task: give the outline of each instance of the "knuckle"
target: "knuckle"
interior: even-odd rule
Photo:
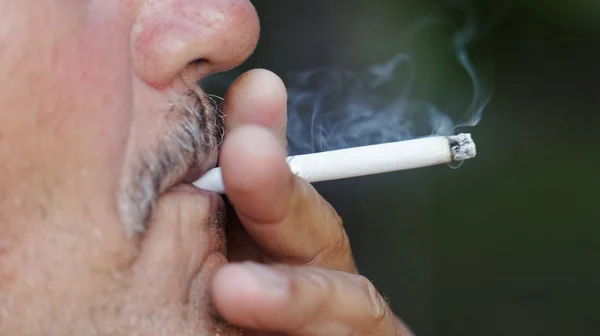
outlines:
[[[331,293],[336,284],[331,278],[321,271],[317,271],[313,272],[310,272],[306,274],[308,278],[315,287],[319,288],[321,292],[326,293]],[[327,297],[327,294],[322,297]]]
[[[329,295],[334,292],[338,284],[328,276],[325,270],[317,267],[310,267],[305,271],[297,270],[298,281],[292,281],[290,284],[291,297],[298,298],[302,297],[308,292],[312,293],[312,299],[315,299],[319,301],[323,300],[325,304],[329,299]],[[317,305],[322,307],[322,304]]]
[[[327,221],[334,224],[339,227],[343,227],[344,223],[343,219],[335,209],[332,204],[328,202],[319,195],[320,199],[324,204],[325,211],[323,212],[327,213],[327,217],[328,215]]]
[[[328,274],[326,270],[318,268],[313,271],[305,273],[304,275],[310,284],[310,286],[314,289],[310,291],[315,294],[314,297],[319,303],[317,306],[325,308],[330,304],[331,294],[337,292],[340,288],[340,284],[333,279]]]
[[[294,314],[286,320],[287,327],[287,331],[299,332],[319,319],[327,314],[331,309],[332,302],[330,294],[339,291],[338,284],[328,276],[321,269],[311,268],[309,271],[298,273],[296,279],[288,283],[289,292],[290,292],[288,304],[295,304],[302,302],[311,308],[309,309],[303,309],[301,314]]]
[[[375,287],[372,282],[362,275],[358,277],[359,284],[365,293],[369,308],[368,312],[365,316],[368,320],[368,324],[372,326],[376,326],[380,325],[385,321],[388,316],[388,307],[386,302],[379,292]]]
[[[342,218],[331,204],[322,198],[320,198],[321,202],[321,206],[319,207],[321,215],[327,225],[331,229],[330,234],[331,238],[338,239],[343,239],[345,235],[344,222]]]
[[[334,208],[330,205],[331,209],[330,214],[331,212],[332,220],[335,224],[336,222],[339,227],[343,227],[344,225],[344,221],[343,219]]]
[[[329,243],[323,246],[314,257],[309,264],[335,269],[347,271],[351,271],[353,263],[350,242],[345,230],[339,228],[333,239],[329,240]]]
[[[330,241],[333,241],[334,243],[332,247],[337,248],[348,247],[348,238],[345,231],[342,217],[336,211],[331,204],[323,200],[325,203],[325,207],[324,211],[326,218],[325,218],[327,225],[330,229]]]
[[[340,229],[336,237],[324,252],[328,255],[332,257],[342,256],[346,256],[350,254],[351,247],[350,246],[350,241],[344,229]]]

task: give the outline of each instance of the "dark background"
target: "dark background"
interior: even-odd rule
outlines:
[[[600,2],[590,1],[538,1],[506,3],[495,1],[473,1],[464,3],[477,12],[482,29],[470,49],[472,59],[485,69],[485,79],[493,83],[493,97],[477,127],[470,129],[478,147],[478,157],[455,170],[442,166],[318,184],[318,188],[344,218],[360,270],[389,298],[393,308],[419,335],[600,335],[599,307],[600,297],[600,218],[599,201],[600,115]],[[387,59],[406,48],[399,36],[416,20],[428,14],[446,15],[439,2],[394,0],[363,1],[256,1],[262,24],[262,35],[257,51],[243,68],[219,77],[222,86],[241,71],[255,67],[271,69],[285,80],[289,71],[328,66],[341,66],[358,69]],[[454,59],[448,48],[450,36],[442,32],[417,39],[411,50],[420,63],[414,95],[435,101],[450,114],[459,115],[466,110],[471,88],[462,73],[451,66]]]

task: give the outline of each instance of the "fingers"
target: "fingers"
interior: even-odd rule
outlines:
[[[279,138],[284,146],[286,141],[287,103],[287,92],[281,79],[273,73],[266,70],[256,69],[247,72],[240,76],[230,87],[225,96],[221,108],[225,115],[225,128],[227,132],[231,131],[242,125],[253,124],[259,125],[269,129]]]
[[[409,331],[393,313],[383,298],[366,278],[356,275],[314,267],[268,266],[251,263],[224,266],[215,276],[212,285],[212,298],[218,312],[230,322],[244,328],[284,333],[297,336],[362,335],[412,335]]]
[[[240,76],[231,86],[227,92],[221,108],[225,115],[225,128],[228,133],[241,126],[253,124],[265,127],[275,134],[284,147],[286,143],[287,95],[285,87],[281,79],[273,73],[266,70],[257,69],[249,71]],[[228,259],[233,260],[262,260],[263,256],[260,252],[260,248],[248,234],[239,221],[234,220],[229,223],[227,230],[228,238]]]
[[[257,126],[240,126],[229,134],[223,145],[221,153],[221,165],[224,182],[228,197],[245,229],[269,256],[275,261],[297,264],[311,263],[315,265],[351,272],[356,272],[348,240],[340,218],[330,205],[321,197],[311,185],[293,174],[286,162],[286,154],[278,138],[268,129]]]
[[[275,261],[311,264],[352,272],[356,270],[346,235],[339,217],[327,202],[318,195],[311,185],[293,175],[286,163],[285,141],[287,93],[284,84],[277,76],[266,70],[253,70],[239,77],[227,92],[222,108],[226,115],[225,124],[228,133],[220,155],[220,164],[228,197],[245,229],[256,243]],[[242,233],[236,240],[245,239]]]

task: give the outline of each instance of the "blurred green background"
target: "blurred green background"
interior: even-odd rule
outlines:
[[[493,1],[462,2],[477,13],[481,28],[469,51],[474,62],[482,66],[486,80],[493,84],[493,97],[477,127],[469,129],[478,145],[478,157],[455,170],[442,166],[318,184],[318,188],[344,218],[360,270],[389,298],[395,312],[419,335],[600,335],[600,321],[597,315],[600,298],[600,209],[598,205],[600,186],[600,134],[600,41],[600,1],[516,1],[512,3]],[[389,0],[365,1],[254,1],[262,21],[262,33],[258,49],[245,66],[215,80],[224,88],[238,72],[255,67],[269,68],[286,80],[288,72],[327,66],[340,66],[359,69],[385,60],[407,48],[400,36],[417,20],[430,14],[447,15],[439,8],[448,2]],[[419,62],[414,96],[434,101],[453,117],[465,112],[472,89],[449,47],[450,35],[441,31],[416,38],[410,51]]]

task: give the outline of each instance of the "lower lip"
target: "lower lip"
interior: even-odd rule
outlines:
[[[209,212],[211,216],[216,217],[219,213],[225,211],[225,204],[223,198],[217,193],[201,189],[189,183],[182,183],[172,188],[171,192],[193,195],[200,195],[211,199]],[[209,254],[217,252],[225,257],[227,248],[226,247],[226,240],[223,232],[219,232],[226,223],[217,223],[220,227],[216,227],[212,222],[207,230],[210,236],[209,240],[212,244],[209,248]]]

